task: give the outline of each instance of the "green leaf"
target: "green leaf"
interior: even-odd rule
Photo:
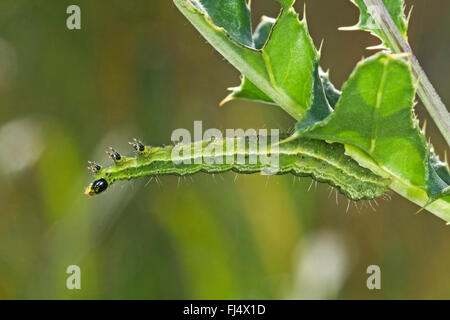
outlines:
[[[220,104],[221,106],[226,103],[233,100],[237,99],[241,99],[254,101],[266,103],[271,104],[275,104],[273,100],[269,97],[255,85],[243,75],[241,77],[241,84],[236,87],[228,88],[231,92]],[[263,15],[260,22],[257,26],[253,35],[254,48],[259,50],[263,48],[268,39],[273,26],[277,20]]]
[[[425,170],[422,162],[426,154],[424,140],[420,135],[418,129],[414,127],[411,112],[415,93],[408,64],[384,54],[379,54],[360,63],[344,86],[342,95],[333,114],[326,122],[316,125],[316,129],[303,128],[302,121],[299,122],[300,131],[310,131],[306,134],[319,136],[323,139],[333,139],[340,142],[354,145],[368,153],[376,160],[386,159],[393,171],[417,185],[425,186]],[[405,153],[410,155],[407,160],[404,156]]]
[[[243,75],[241,77],[241,84],[236,87],[228,88],[231,92],[220,104],[221,106],[229,101],[237,99],[241,99],[261,102],[271,104],[275,104],[274,101]],[[263,16],[260,22],[256,28],[253,37],[253,41],[255,49],[262,49],[268,38],[276,19],[265,16]]]
[[[430,148],[428,163],[428,174],[427,178],[429,182],[430,180],[428,193],[430,194],[431,201],[443,197],[450,195],[450,178],[449,169],[447,163],[442,162],[439,158],[434,152],[432,148]]]
[[[236,99],[243,99],[271,104],[275,104],[275,102],[249,80],[245,76],[241,76],[241,84],[236,87],[228,88],[232,92],[219,104],[222,105]],[[277,20],[266,16],[263,16],[254,33],[253,38],[256,49],[261,49],[267,41],[273,26]],[[319,71],[320,79],[324,88],[327,99],[329,100],[329,103],[333,108],[340,96],[340,91],[337,90],[330,81],[328,77],[328,73],[325,73],[319,66]]]
[[[318,63],[319,57],[307,30],[305,21],[301,22],[298,19],[298,15],[292,8],[282,12],[272,29],[270,37],[262,49],[261,53],[272,85],[276,90],[284,92],[300,106],[299,111],[303,112],[309,107],[311,100],[311,89],[313,82],[313,73]]]
[[[254,47],[251,26],[251,20],[250,9],[245,1],[215,0],[190,0],[198,9],[208,13],[212,21],[216,26],[224,28],[232,38],[245,45],[250,47]]]
[[[381,30],[377,25],[373,17],[374,14],[379,14],[375,7],[367,6],[363,0],[349,0],[353,3],[359,8],[360,12],[358,24],[352,27],[348,27],[340,28],[342,30],[362,30],[367,31],[371,33],[380,39],[385,47],[388,48],[387,43],[385,36]],[[404,0],[382,0],[391,16],[395,24],[399,30],[403,37],[407,38],[407,33],[408,21],[405,16],[404,11],[405,7]]]
[[[241,76],[241,82],[240,86],[228,88],[231,92],[226,98],[222,100],[220,104],[221,106],[228,102],[236,99],[240,99],[264,103],[269,104],[276,105],[276,103],[261,90],[250,81],[244,76]],[[333,109],[336,104],[340,96],[340,91],[336,89],[329,79],[327,72],[326,74],[319,66],[319,76],[322,83],[323,89],[329,104]]]
[[[311,127],[325,119],[332,114],[333,110],[330,105],[326,96],[324,87],[320,78],[318,65],[316,67],[314,77],[314,85],[312,89],[313,95],[311,106],[306,112],[302,118],[298,123],[296,127],[297,131],[300,132]]]
[[[260,22],[257,26],[253,35],[253,39],[255,48],[259,50],[263,48],[268,39],[273,26],[275,24],[276,20],[276,19],[266,16],[262,16]]]
[[[261,90],[249,80],[245,76],[241,76],[241,82],[240,86],[228,88],[231,92],[227,97],[220,102],[220,106],[221,106],[228,102],[236,99],[240,99],[253,101],[276,105],[276,103]]]
[[[267,41],[262,40],[268,35],[269,25],[262,25],[252,37],[253,47],[248,46],[248,28],[238,28],[239,22],[243,25],[248,25],[247,15],[242,13],[246,0],[221,0],[222,5],[227,8],[226,14],[221,12],[223,7],[216,5],[202,5],[208,1],[192,0],[174,0],[175,4],[188,19],[211,44],[249,80],[244,80],[242,87],[248,91],[247,95],[262,101],[273,101],[296,119],[300,119],[310,106],[313,98],[311,88],[313,87],[314,73],[318,65],[319,56],[307,29],[306,21],[299,21],[298,15],[291,6],[293,1],[279,1],[283,7],[280,14],[271,30]],[[224,16],[233,16],[234,23],[226,23]]]
[[[288,9],[288,8],[292,7],[293,3],[294,5],[295,0],[277,0],[283,7],[284,8]]]
[[[361,62],[344,85],[342,95],[337,104],[333,113],[323,121],[312,121],[306,118],[299,121],[297,125],[297,133],[303,136],[346,144],[356,147],[374,159],[378,166],[395,179],[407,185],[409,189],[416,188],[423,190],[428,194],[428,199],[422,205],[427,204],[448,194],[448,188],[450,177],[446,165],[439,161],[427,144],[417,125],[417,121],[413,117],[412,109],[415,94],[410,67],[407,63],[391,55],[380,53]],[[322,106],[312,105],[311,112],[315,109],[321,110]],[[446,208],[447,212],[450,218],[450,207]]]
[[[329,76],[328,71],[326,74],[319,66],[319,74],[325,94],[327,98],[328,102],[333,109],[334,109],[335,106],[341,95],[341,92],[335,88],[335,87],[329,79]]]

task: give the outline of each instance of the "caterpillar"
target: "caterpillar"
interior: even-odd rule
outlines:
[[[361,166],[345,153],[345,149],[342,144],[330,143],[320,140],[306,138],[286,139],[273,144],[271,136],[247,136],[219,139],[183,144],[155,147],[145,145],[140,141],[135,139],[130,143],[135,150],[136,156],[132,157],[123,156],[111,147],[107,153],[114,163],[112,166],[103,168],[98,164],[90,161],[88,169],[95,173],[94,181],[86,188],[85,194],[91,196],[97,195],[105,190],[116,181],[133,179],[141,177],[165,175],[177,175],[181,176],[194,174],[199,172],[212,173],[218,173],[230,171],[247,174],[254,173],[285,174],[291,174],[302,177],[310,177],[319,182],[324,182],[334,187],[341,193],[351,200],[368,200],[381,196],[386,192],[390,179],[379,176],[370,170]],[[267,158],[276,155],[278,163],[276,169]]]

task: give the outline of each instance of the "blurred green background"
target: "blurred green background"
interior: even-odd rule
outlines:
[[[117,184],[102,196],[88,198],[82,192],[92,177],[86,169],[88,159],[108,164],[104,150],[111,145],[126,154],[133,154],[127,142],[135,136],[152,145],[169,144],[172,130],[179,128],[193,129],[193,120],[203,120],[203,128],[280,128],[286,132],[295,124],[281,109],[244,101],[234,101],[219,109],[218,104],[227,93],[225,88],[239,84],[238,73],[197,32],[168,0],[51,1],[1,0],[0,9],[0,298],[77,299],[85,298],[130,299],[235,299],[336,298],[340,299],[421,298],[450,298],[450,228],[430,213],[415,214],[417,206],[394,194],[391,201],[380,200],[375,212],[368,206],[346,210],[347,200],[339,194],[338,203],[325,184],[310,187],[311,179],[293,180],[292,176],[269,177],[258,175],[235,176],[231,172],[220,176],[197,175],[192,178],[161,177],[161,185],[145,179]],[[361,57],[372,55],[365,48],[379,41],[364,32],[339,32],[337,27],[356,24],[358,10],[347,0],[306,0],[308,24],[317,47],[323,38],[322,66],[330,71],[332,81],[340,87]],[[418,57],[444,102],[450,102],[450,2],[446,0],[417,0],[406,2],[414,5],[409,34],[410,41]],[[272,0],[253,0],[253,23],[263,14],[275,17],[280,7]],[[82,30],[66,29],[66,7],[77,3],[81,8]],[[381,267],[382,290],[368,290],[366,268],[374,264]],[[81,267],[81,290],[68,290],[66,268],[73,263]],[[428,132],[439,154],[444,155],[445,142],[429,119]],[[427,116],[420,102],[416,108],[422,121]],[[296,11],[303,12],[303,1],[297,0]]]

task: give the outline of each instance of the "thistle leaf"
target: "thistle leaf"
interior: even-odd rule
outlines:
[[[243,99],[271,104],[275,104],[275,102],[249,80],[245,76],[241,76],[241,84],[236,87],[228,88],[232,92],[219,104],[222,105],[236,99]],[[266,43],[276,19],[265,16],[263,16],[260,23],[257,26],[253,35],[253,39],[256,49],[262,49]],[[329,79],[327,74],[319,66],[319,76],[325,91],[326,97],[333,108],[340,96],[340,91],[336,89]]]
[[[307,110],[311,104],[314,73],[318,65],[319,55],[307,30],[306,20],[300,21],[297,14],[292,7],[293,0],[278,0],[283,7],[275,22],[268,18],[263,20],[253,35],[249,29],[249,18],[247,2],[243,0],[220,0],[221,5],[211,4],[215,1],[201,0],[173,0],[180,10],[210,43],[232,64],[245,76],[242,85],[242,93],[235,96],[246,97],[267,102],[273,101],[296,119],[300,119]],[[229,21],[225,17],[232,17]],[[234,98],[230,97],[224,101]]]
[[[251,26],[251,20],[250,9],[247,3],[244,1],[214,0],[191,0],[191,2],[195,7],[204,12],[207,12],[213,23],[217,26],[225,29],[231,37],[240,43],[246,46],[252,47],[254,46],[253,42]]]
[[[349,0],[358,7],[360,14],[358,23],[354,26],[350,27],[343,27],[339,30],[362,30],[367,31],[379,38],[383,43],[379,46],[370,47],[373,49],[388,48],[385,36],[381,30],[377,25],[373,16],[374,15],[379,14],[375,7],[368,7],[363,0]],[[405,39],[407,36],[408,20],[405,15],[404,12],[405,7],[404,0],[382,0],[391,16],[395,24]]]
[[[408,185],[408,190],[419,189],[423,191],[427,197],[422,205],[427,205],[438,199],[447,196],[450,179],[448,168],[440,161],[426,142],[425,138],[420,131],[412,111],[415,93],[411,72],[409,64],[394,56],[384,53],[380,53],[361,62],[344,85],[342,94],[332,114],[322,121],[312,121],[306,118],[299,121],[296,127],[298,135],[346,144],[358,148],[374,159],[378,166],[385,171],[394,179]],[[447,219],[450,219],[450,203],[443,199],[441,204],[446,211]],[[310,110],[321,110],[321,105],[313,105]]]

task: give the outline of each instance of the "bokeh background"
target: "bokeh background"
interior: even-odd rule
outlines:
[[[347,202],[341,195],[337,201],[326,185],[310,186],[311,179],[294,180],[291,176],[268,177],[259,175],[234,176],[231,172],[220,176],[197,175],[192,178],[160,177],[161,184],[145,179],[117,184],[100,197],[88,198],[82,192],[92,177],[86,169],[88,159],[108,164],[104,150],[111,145],[126,154],[133,152],[126,142],[135,136],[152,145],[169,144],[171,132],[177,128],[193,129],[193,120],[203,120],[203,128],[279,128],[288,132],[295,122],[280,109],[246,101],[234,101],[219,109],[218,104],[227,93],[225,88],[239,84],[239,73],[207,44],[169,0],[49,1],[1,0],[0,8],[0,298],[117,299],[241,299],[301,299],[305,298],[370,299],[389,298],[450,299],[450,228],[430,213],[414,214],[418,207],[392,193],[392,200],[379,200],[375,211],[366,203],[346,210]],[[339,32],[336,28],[356,24],[359,11],[347,0],[306,0],[308,24],[317,47],[323,38],[322,67],[330,69],[331,78],[339,89],[361,57],[373,54],[366,47],[379,42],[365,32]],[[415,52],[444,102],[450,102],[450,2],[446,0],[415,0],[410,26],[409,38]],[[256,26],[261,15],[277,16],[279,8],[274,0],[253,0],[253,21]],[[66,28],[66,7],[78,3],[82,14],[82,30],[71,31]],[[374,264],[381,267],[382,289],[370,291],[366,286],[366,267]],[[80,265],[82,290],[66,289],[66,267],[73,264]],[[438,152],[443,155],[446,143],[429,120],[428,132]],[[415,107],[422,120],[428,116],[420,103]],[[297,0],[296,11],[303,12],[303,1]]]

